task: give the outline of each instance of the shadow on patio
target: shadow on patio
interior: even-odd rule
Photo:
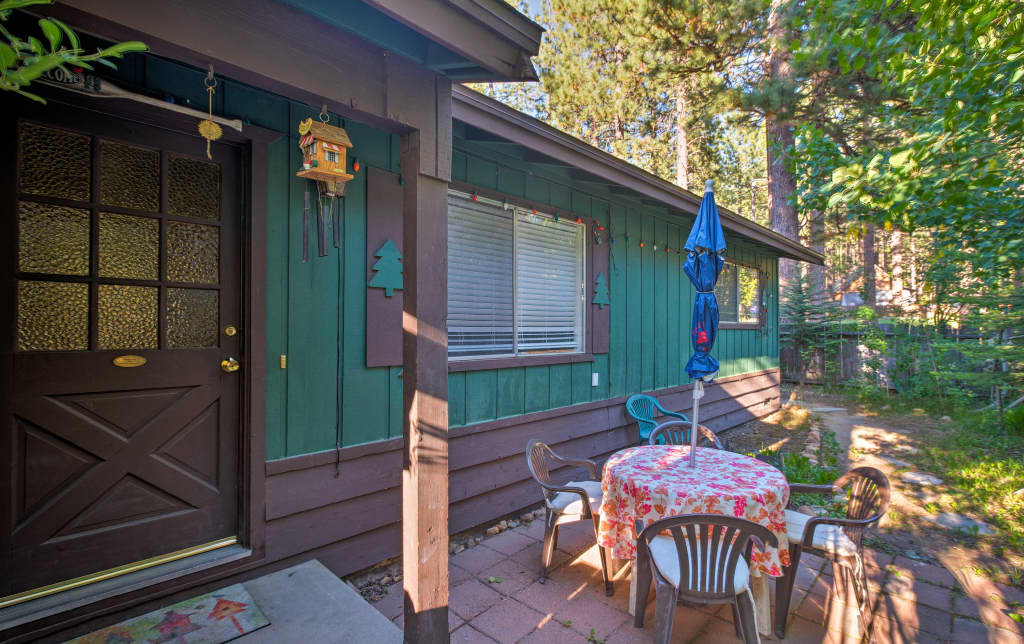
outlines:
[[[584,522],[563,526],[548,583],[537,583],[543,525],[539,520],[505,531],[450,558],[451,603],[449,613],[452,642],[556,642],[568,644],[605,641],[609,644],[653,641],[653,602],[648,606],[644,629],[635,629],[628,611],[630,569],[622,569],[615,577],[615,596],[604,596],[599,560],[591,526]],[[865,553],[874,615],[869,638],[871,642],[1024,642],[1024,627],[1007,616],[1014,601],[1024,601],[1019,592],[974,576],[963,583],[943,568],[866,549]],[[816,556],[804,554],[796,584],[786,642],[861,642],[863,637],[855,609],[840,602],[832,592],[832,567]],[[673,642],[737,642],[728,605],[698,609],[679,606],[674,617]],[[374,607],[400,626],[402,619],[402,584],[396,582]]]

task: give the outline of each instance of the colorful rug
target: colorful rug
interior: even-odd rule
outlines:
[[[65,644],[220,644],[268,625],[269,621],[259,609],[240,583],[213,592],[168,606],[71,640]]]

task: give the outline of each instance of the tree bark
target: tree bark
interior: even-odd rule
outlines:
[[[675,148],[676,158],[675,162],[676,184],[685,189],[689,188],[688,146],[687,127],[687,88],[684,81],[676,88],[675,103],[676,135]]]
[[[787,0],[772,0],[769,21],[770,50],[768,60],[768,70],[769,82],[778,88],[784,97],[778,111],[766,115],[767,163],[769,186],[769,206],[771,229],[790,239],[799,241],[799,229],[796,211],[792,201],[796,192],[795,178],[792,171],[791,154],[795,139],[793,125],[785,112],[786,104],[792,91],[791,53],[788,48],[791,37],[790,29],[785,15]],[[799,265],[793,260],[779,259],[780,286],[784,291],[798,275]]]
[[[863,250],[863,276],[864,280],[863,293],[865,304],[872,307],[875,306],[876,287],[875,283],[876,277],[876,267],[877,261],[875,227],[871,223],[865,225],[865,230],[862,242]]]
[[[901,230],[894,230],[891,235],[890,252],[892,267],[891,275],[892,289],[895,299],[901,306],[905,306],[907,298],[904,297],[904,271],[903,236]]]
[[[810,222],[809,248],[823,254],[825,250],[825,217],[823,212],[818,210],[810,210]],[[826,290],[826,277],[825,266],[821,265],[809,264],[807,268],[807,273],[810,290],[814,297],[823,297],[828,300],[828,294]]]

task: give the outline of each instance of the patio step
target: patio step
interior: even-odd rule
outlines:
[[[279,644],[283,642],[346,642],[400,644],[403,638],[403,632],[316,559],[246,582],[243,585],[269,620],[270,625],[232,641],[247,644]]]

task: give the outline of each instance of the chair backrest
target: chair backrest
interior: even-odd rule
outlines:
[[[839,478],[833,485],[837,487],[846,488],[849,484],[847,511],[847,518],[857,520],[876,520],[881,518],[887,510],[890,494],[890,484],[885,474],[876,468],[868,467],[858,467],[849,471]]]
[[[647,443],[651,445],[665,444],[670,445],[690,445],[689,434],[692,422],[673,420],[658,425],[651,433]],[[705,426],[697,424],[700,435],[697,440],[699,446],[702,438],[718,449],[724,449],[723,445],[714,432]]]
[[[641,394],[637,394],[630,397],[626,402],[626,412],[637,421],[639,426],[641,435],[645,434],[653,430],[657,424],[654,422],[655,410],[660,407],[656,399],[650,396]]]
[[[532,476],[537,482],[542,484],[542,492],[546,498],[549,498],[549,492],[543,485],[551,485],[550,466],[550,462],[558,457],[549,446],[539,440],[531,439],[528,443],[526,451],[526,456],[528,468]]]
[[[680,572],[680,597],[696,601],[723,600],[735,598],[734,578],[738,561],[741,556],[749,563],[752,543],[763,551],[768,546],[776,547],[778,543],[776,536],[764,526],[741,518],[710,514],[689,514],[666,518],[653,522],[640,531],[637,542],[638,550],[646,553],[652,539],[665,531],[670,533],[675,543]]]

